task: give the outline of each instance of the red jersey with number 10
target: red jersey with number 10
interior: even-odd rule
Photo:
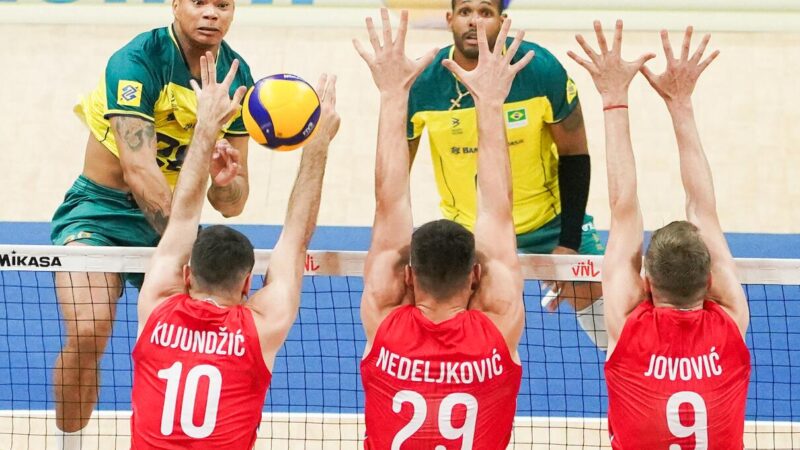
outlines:
[[[360,365],[365,393],[366,450],[416,450],[505,449],[509,443],[521,379],[522,367],[513,361],[504,338],[497,328],[484,313],[473,310],[465,311],[446,321],[436,324],[428,320],[415,306],[404,306],[393,311],[379,326],[370,352]]]
[[[612,449],[739,450],[743,448],[744,416],[750,372],[750,355],[737,325],[721,307],[712,301],[705,301],[701,310],[683,311],[667,308],[655,308],[649,300],[639,305],[627,319],[617,345],[605,366],[609,403],[608,420]]]
[[[133,450],[154,449],[253,449],[271,374],[264,363],[258,334],[250,310],[243,306],[220,307],[208,302],[196,300],[183,293],[167,299],[152,312],[133,350],[134,373],[132,390],[131,445]]]

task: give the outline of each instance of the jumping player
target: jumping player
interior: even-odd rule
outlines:
[[[249,69],[239,55],[223,40],[233,20],[236,0],[172,0],[174,20],[171,25],[140,34],[109,59],[104,76],[96,89],[74,109],[90,130],[86,146],[83,171],[68,192],[52,219],[51,238],[54,245],[71,245],[152,247],[157,244],[171,214],[172,193],[192,138],[196,120],[196,99],[189,82],[200,79],[200,57],[210,50],[215,55],[222,79],[235,58],[240,61],[231,89],[254,84]],[[81,430],[87,425],[98,396],[99,378],[98,364],[111,334],[117,304],[127,280],[137,288],[141,287],[142,274],[90,273],[73,272],[56,274],[57,294],[66,329],[64,346],[54,366],[56,425],[62,432],[57,437],[57,446],[70,450],[80,448]],[[212,206],[226,217],[236,216],[243,210],[249,191],[247,160],[248,136],[238,113],[218,130],[220,152],[211,167],[212,183],[206,194]],[[216,177],[227,169],[236,169],[233,177]]]
[[[134,375],[132,393],[132,449],[253,449],[275,357],[297,315],[307,245],[314,231],[329,143],[338,130],[339,120],[335,112],[335,78],[324,76],[317,87],[323,102],[319,130],[304,150],[298,174],[290,199],[284,228],[272,255],[264,286],[248,300],[254,259],[253,246],[243,234],[223,226],[212,226],[197,234],[211,160],[222,150],[215,143],[217,133],[237,111],[245,88],[237,89],[232,102],[228,95],[236,70],[235,62],[222,84],[217,84],[214,56],[209,51],[201,61],[202,89],[193,84],[198,97],[198,124],[176,189],[171,218],[154,255],[139,297],[138,309],[139,337],[133,351]]]
[[[666,30],[661,33],[667,64],[664,74],[655,75],[643,64],[656,55],[647,53],[634,62],[621,60],[622,22],[617,22],[612,49],[608,49],[599,21],[594,24],[600,52],[596,54],[579,34],[577,40],[590,59],[583,59],[570,52],[570,56],[589,71],[604,102],[611,228],[602,274],[603,290],[606,298],[605,317],[609,337],[608,358],[605,367],[609,400],[609,432],[613,449],[742,449],[745,408],[751,361],[744,339],[750,316],[744,292],[736,276],[736,268],[718,220],[712,176],[698,135],[691,98],[698,77],[720,52],[716,51],[702,60],[710,35],[706,35],[695,52],[690,54],[692,27],[687,28],[679,58],[674,57]],[[678,145],[681,175],[686,196],[686,221],[676,221],[654,232],[644,258],[645,276],[641,277],[643,225],[637,194],[635,163],[630,140],[627,91],[630,81],[640,70],[665,101],[673,122]]]
[[[371,243],[365,266],[361,316],[368,341],[361,367],[365,395],[366,449],[505,449],[510,439],[522,371],[517,348],[524,325],[523,284],[512,217],[510,162],[503,117],[503,104],[515,75],[534,57],[532,52],[515,57],[524,33],[519,32],[505,53],[499,45],[493,52],[488,45],[486,23],[478,20],[477,39],[480,51],[479,63],[469,72],[448,60],[442,63],[460,79],[475,99],[478,118],[478,211],[474,235],[459,223],[444,219],[413,229],[409,189],[408,152],[404,133],[409,90],[416,77],[432,62],[436,50],[413,62],[404,53],[408,13],[403,11],[397,37],[393,39],[387,10],[382,9],[383,43],[369,18],[366,22],[374,55],[354,41],[357,50],[369,66],[381,99],[376,164],[376,209]],[[505,21],[499,35],[502,42],[506,37],[511,22]]]

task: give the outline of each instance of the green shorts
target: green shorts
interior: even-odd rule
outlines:
[[[132,247],[152,247],[157,245],[160,237],[147,221],[142,212],[135,203],[131,194],[99,185],[81,175],[67,192],[63,202],[56,211],[51,223],[51,240],[54,245],[65,245],[71,242],[78,241],[86,245]],[[123,278],[139,289],[144,278],[144,274],[122,274]]]
[[[517,246],[520,253],[535,254],[550,254],[559,243],[561,228],[561,219],[559,214],[552,220],[540,228],[517,236]],[[582,239],[579,254],[590,255],[604,255],[605,248],[593,224],[593,217],[585,214],[582,229]]]

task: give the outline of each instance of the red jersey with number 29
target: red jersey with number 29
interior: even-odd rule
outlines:
[[[670,308],[655,308],[651,301],[645,301],[639,305],[627,319],[617,345],[605,366],[609,403],[608,419],[612,449],[739,450],[743,449],[743,433],[746,400],[751,368],[749,351],[735,321],[715,302],[705,301],[701,310],[683,311]]]
[[[365,392],[366,450],[418,450],[505,449],[509,443],[521,379],[522,367],[513,360],[503,335],[484,313],[469,309],[437,325],[427,319],[415,306],[404,306],[393,311],[379,326],[370,352],[361,362],[362,379]]]
[[[253,449],[271,374],[264,363],[258,334],[250,310],[243,306],[221,307],[206,301],[196,300],[183,293],[167,299],[152,312],[133,350],[134,373],[132,391],[131,448],[135,450],[152,449]]]

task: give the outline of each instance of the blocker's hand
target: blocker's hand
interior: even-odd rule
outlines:
[[[370,17],[366,18],[366,24],[374,54],[370,54],[357,39],[353,39],[353,44],[356,50],[369,67],[376,85],[381,93],[407,93],[420,73],[430,64],[438,51],[438,48],[431,49],[422,58],[415,60],[409,59],[405,53],[405,41],[408,24],[408,11],[403,10],[396,38],[392,39],[392,29],[387,8],[382,8],[381,13],[383,33],[383,44],[381,41]]]
[[[331,74],[323,73],[320,78],[317,84],[316,91],[319,97],[321,110],[318,127],[311,142],[324,142],[326,145],[332,141],[338,132],[340,124],[340,118],[336,110],[336,76]]]
[[[693,27],[689,26],[685,32],[680,58],[674,57],[667,30],[661,30],[662,43],[667,62],[666,69],[662,74],[656,75],[648,67],[643,65],[640,70],[650,84],[666,102],[668,106],[682,102],[689,101],[699,77],[704,71],[719,54],[719,50],[714,51],[708,57],[701,61],[711,36],[706,33],[695,52],[689,57]]]
[[[477,21],[477,34],[479,49],[479,58],[478,65],[471,71],[466,71],[451,59],[443,60],[442,64],[462,81],[476,101],[480,99],[495,99],[499,101],[504,101],[508,95],[515,76],[521,70],[534,58],[534,52],[530,51],[517,62],[510,64],[517,51],[524,37],[524,31],[517,32],[514,40],[504,55],[503,47],[511,25],[511,19],[505,19],[493,50],[489,48],[485,23],[482,19]]]
[[[222,139],[216,142],[212,156],[209,173],[214,184],[219,187],[224,187],[230,184],[240,172],[240,152],[225,139]]]
[[[570,50],[567,55],[588,71],[592,77],[596,88],[603,98],[605,107],[614,104],[627,104],[627,95],[630,82],[647,60],[648,61],[656,56],[652,53],[646,53],[634,61],[624,61],[621,55],[623,22],[617,19],[612,48],[609,50],[600,21],[594,21],[594,28],[600,53],[596,53],[580,34],[576,35],[576,40],[590,60],[583,59]]]
[[[234,60],[228,73],[222,83],[218,83],[216,77],[216,62],[213,54],[209,51],[200,58],[201,79],[202,87],[198,85],[196,81],[190,80],[191,85],[196,94],[198,102],[197,109],[197,118],[198,124],[207,124],[221,129],[239,110],[241,102],[246,92],[246,88],[242,85],[236,90],[231,100],[228,93],[239,67],[239,60]]]

